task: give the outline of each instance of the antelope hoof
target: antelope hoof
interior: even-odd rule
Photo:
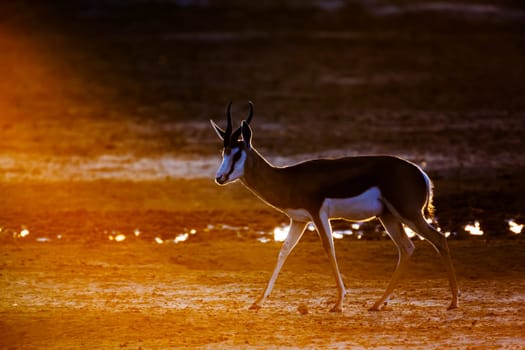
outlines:
[[[368,309],[368,311],[381,311],[381,306],[382,306],[386,307],[387,303],[388,302],[379,303],[381,302],[376,302],[373,306]]]
[[[256,302],[254,302],[249,308],[249,310],[257,310],[261,309],[261,305]]]
[[[458,304],[457,302],[453,302],[448,306],[447,310],[452,310],[458,308]]]
[[[330,309],[330,312],[333,312],[342,313],[343,309],[342,305],[340,305],[336,304],[335,306]]]

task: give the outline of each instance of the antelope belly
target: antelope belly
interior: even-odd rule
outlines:
[[[285,209],[284,212],[292,219],[301,222],[308,222],[312,221],[312,219],[310,213],[305,209]]]
[[[357,196],[346,198],[327,198],[324,200],[320,210],[325,212],[329,218],[340,218],[352,220],[365,220],[380,215],[383,209],[383,206],[381,200],[381,193],[378,187],[373,187]]]

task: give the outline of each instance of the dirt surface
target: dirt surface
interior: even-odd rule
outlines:
[[[39,3],[13,0],[0,3],[0,349],[310,348],[525,349],[525,234],[510,231],[509,222],[525,223],[525,59],[523,35],[525,10],[515,1],[284,1],[242,2],[234,0],[182,1],[48,1]],[[434,181],[436,213],[442,230],[447,231],[462,293],[459,310],[446,311],[450,294],[440,261],[429,245],[415,238],[417,249],[410,268],[384,312],[367,311],[386,286],[398,258],[395,247],[375,221],[360,226],[353,234],[336,241],[337,256],[349,291],[342,314],[330,313],[336,290],[327,259],[314,232],[307,232],[285,266],[268,303],[256,313],[247,309],[264,287],[278,255],[279,243],[273,241],[273,229],[287,223],[287,218],[262,204],[239,184],[219,188],[212,181],[219,159],[220,143],[208,124],[211,117],[223,126],[226,105],[231,101],[236,122],[244,117],[249,99],[255,103],[254,145],[275,164],[283,165],[311,158],[384,153],[405,157],[423,167]],[[478,223],[484,235],[472,237],[464,228]],[[348,223],[334,222],[335,228],[348,229]]]
[[[10,244],[2,246],[0,320],[0,332],[3,348],[89,349],[94,348],[328,348],[416,348],[521,349],[525,347],[525,294],[525,246],[507,242],[493,245],[477,242],[451,242],[462,292],[460,309],[446,311],[450,295],[445,277],[437,256],[425,242],[418,242],[414,261],[386,310],[377,312],[366,311],[375,299],[379,297],[395,265],[396,249],[389,241],[373,242],[337,241],[336,247],[348,290],[343,314],[329,313],[337,291],[319,242],[307,238],[290,258],[270,299],[259,312],[247,309],[261,291],[272,268],[280,245],[230,240],[210,240],[205,242],[165,245],[141,241],[86,243],[28,243]]]

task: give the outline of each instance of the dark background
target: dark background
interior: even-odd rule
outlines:
[[[491,234],[506,234],[506,219],[523,217],[525,94],[525,10],[518,2],[506,1],[429,2],[425,1],[270,1],[258,2],[228,1],[11,1],[0,4],[1,45],[0,124],[3,134],[0,146],[3,154],[86,157],[108,154],[214,156],[220,146],[207,125],[210,116],[222,124],[227,103],[234,100],[234,114],[238,122],[247,112],[246,101],[255,102],[254,143],[270,160],[278,156],[386,153],[404,156],[424,166],[435,181],[438,215],[444,224],[459,231],[460,225],[479,218],[492,228]]]

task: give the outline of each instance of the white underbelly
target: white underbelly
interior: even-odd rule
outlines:
[[[305,209],[285,209],[284,212],[292,219],[299,222],[308,222],[312,221],[312,219],[310,213]]]
[[[319,212],[324,214],[330,219],[344,219],[354,221],[363,221],[380,215],[383,210],[383,205],[381,201],[381,193],[378,187],[373,187],[357,196],[345,198],[326,198],[323,202]],[[295,209],[286,208],[282,211],[295,221],[306,222],[313,221],[311,215],[308,210],[299,208]]]
[[[330,218],[338,218],[350,220],[365,220],[380,215],[383,209],[383,205],[381,201],[381,193],[378,187],[373,187],[357,196],[345,198],[326,198],[323,202],[320,211],[325,213]]]

